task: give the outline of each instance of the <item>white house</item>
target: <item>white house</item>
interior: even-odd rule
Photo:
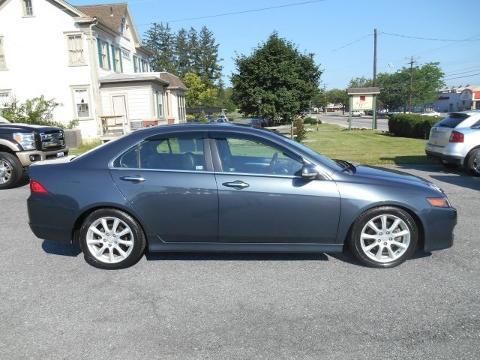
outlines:
[[[65,124],[77,119],[84,138],[108,137],[139,128],[159,124],[185,122],[185,86],[179,78],[169,73],[151,71],[148,59],[151,54],[142,44],[134,25],[127,4],[74,6],[62,0],[0,0],[0,107],[14,98],[20,101],[43,95],[48,99],[52,98],[62,105],[55,110],[54,120]]]

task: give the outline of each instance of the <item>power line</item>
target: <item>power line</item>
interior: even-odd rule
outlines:
[[[368,37],[372,36],[373,34],[370,33],[363,36],[344,45],[340,47],[333,49],[332,48],[332,52],[336,52],[347,47],[359,42],[363,40]]]
[[[165,22],[170,23],[198,20],[214,18],[222,17],[227,16],[244,14],[256,12],[262,12],[270,10],[277,9],[292,7],[307,5],[327,1],[325,0],[311,0],[307,1],[304,1],[279,5],[260,8],[228,12],[201,16],[195,17],[175,19],[167,21]],[[151,23],[140,24],[140,26],[152,24],[154,22],[149,22]]]
[[[480,70],[480,68],[478,67],[472,69],[471,70],[465,71],[460,72],[452,73],[445,74],[445,76],[449,77],[452,76],[466,74],[476,71]]]
[[[474,73],[476,74],[464,75],[466,76],[461,76],[450,78],[445,78],[444,80],[448,81],[456,79],[465,78],[471,77],[475,76],[480,75],[480,73]]]
[[[473,38],[461,39],[449,39],[435,38],[425,37],[406,35],[402,34],[385,32],[381,32],[381,34],[397,37],[404,38],[419,40],[431,41],[448,42],[463,42],[476,41],[480,41],[480,38],[476,38],[472,39]]]

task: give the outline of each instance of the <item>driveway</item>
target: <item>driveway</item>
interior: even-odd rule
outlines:
[[[135,267],[120,271],[101,271],[87,265],[78,250],[35,238],[28,229],[25,202],[28,195],[27,187],[0,192],[1,245],[0,260],[0,359],[326,359],[480,359],[480,190],[480,179],[442,171],[439,167],[403,167],[405,171],[429,178],[444,189],[460,213],[454,248],[418,256],[393,270],[364,269],[347,256],[318,254],[304,255],[163,254],[142,259]]]

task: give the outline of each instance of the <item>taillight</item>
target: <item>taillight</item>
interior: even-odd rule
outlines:
[[[32,194],[48,194],[48,192],[46,188],[39,182],[35,180],[31,180],[30,183],[30,189]]]
[[[449,141],[449,142],[454,143],[463,143],[464,141],[464,134],[456,131],[453,131],[451,134]]]

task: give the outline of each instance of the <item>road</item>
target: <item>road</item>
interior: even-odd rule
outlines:
[[[318,114],[314,116],[320,119],[323,123],[334,124],[344,127],[348,127],[348,114],[343,115],[340,113],[328,113],[326,114]],[[352,128],[361,128],[372,129],[372,116],[363,116],[361,117],[352,117]],[[377,119],[377,128],[382,131],[388,131],[388,119]]]
[[[430,254],[421,254],[397,268],[389,270],[370,269],[360,266],[350,256],[338,255],[214,254],[206,255],[184,254],[149,255],[134,267],[120,271],[102,271],[87,265],[78,250],[52,242],[36,239],[29,231],[25,201],[28,195],[27,186],[0,192],[1,245],[0,262],[0,359],[9,359],[313,359],[480,359],[480,251],[479,230],[480,208],[480,179],[447,172],[438,167],[401,169],[428,178],[443,187],[460,213],[454,248]]]

